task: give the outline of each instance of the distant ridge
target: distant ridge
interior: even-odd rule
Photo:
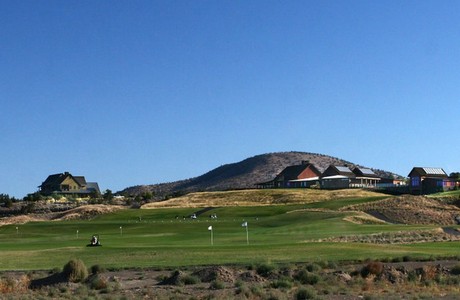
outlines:
[[[153,193],[156,199],[160,199],[177,194],[200,191],[212,191],[254,188],[256,183],[264,182],[271,180],[287,166],[299,164],[303,161],[308,161],[313,164],[322,172],[330,165],[348,165],[351,169],[357,166],[363,167],[363,166],[331,156],[321,154],[304,152],[279,152],[258,155],[248,158],[239,162],[223,165],[212,170],[200,176],[193,178],[174,182],[148,185],[144,185],[129,187],[117,193],[119,194],[136,196],[148,192]],[[386,171],[371,168],[377,174],[382,177],[400,177],[399,175]]]

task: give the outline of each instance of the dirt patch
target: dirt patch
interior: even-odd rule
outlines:
[[[233,271],[227,268],[220,266],[212,266],[214,267],[210,267],[199,270],[193,273],[193,275],[199,277],[202,282],[211,282],[215,280],[222,281],[220,282],[234,283],[236,277]]]
[[[405,195],[403,196],[395,197],[378,201],[349,206],[342,208],[343,211],[357,211],[366,212],[382,220],[387,222],[403,224],[438,225],[457,225],[456,217],[460,215],[460,209],[456,206],[447,204],[442,201],[422,196],[417,196]]]

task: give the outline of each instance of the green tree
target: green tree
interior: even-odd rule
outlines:
[[[13,199],[9,198],[11,199],[4,200],[6,201],[4,202],[6,207],[9,208],[11,208],[13,205]]]
[[[96,199],[101,197],[100,193],[98,191],[94,190],[89,194],[90,199]]]
[[[460,172],[453,172],[451,173],[450,173],[449,177],[454,179],[459,180],[460,178]]]
[[[10,208],[11,208],[15,199],[14,197],[11,197],[7,194],[0,194],[0,203],[4,205],[5,207]]]
[[[103,197],[104,199],[108,201],[111,201],[113,198],[113,194],[111,190],[109,189],[108,189],[104,192]]]
[[[43,196],[38,192],[34,192],[36,193],[29,194],[22,199],[25,201],[38,201],[43,199]]]
[[[151,200],[152,198],[153,200],[153,194],[150,192],[144,192],[142,195],[142,200],[147,201]]]

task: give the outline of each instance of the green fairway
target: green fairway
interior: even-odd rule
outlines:
[[[382,225],[362,225],[344,221],[344,217],[354,213],[329,210],[364,201],[373,201],[378,199],[343,199],[337,202],[331,201],[306,205],[290,205],[247,207],[228,207],[211,209],[194,220],[186,217],[200,209],[194,208],[178,209],[123,210],[88,220],[52,222],[34,222],[21,225],[11,225],[0,227],[0,270],[27,269],[49,269],[62,266],[72,258],[80,258],[88,265],[100,264],[106,267],[118,268],[131,267],[170,267],[192,265],[221,264],[249,264],[261,262],[287,262],[360,260],[368,258],[399,257],[406,255],[418,257],[428,257],[432,255],[452,256],[457,254],[460,243],[454,242],[405,245],[381,245],[358,243],[319,243],[319,239],[347,235],[361,235],[386,232],[436,228],[432,226]],[[86,247],[93,234],[99,234],[103,247]],[[248,222],[249,246],[247,242],[246,228],[241,226],[244,221]],[[309,208],[327,208],[324,212],[307,210]],[[212,225],[213,245],[211,245],[211,232],[208,227]],[[210,219],[211,214],[217,214],[217,219]]]

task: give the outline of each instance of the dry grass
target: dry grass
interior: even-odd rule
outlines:
[[[371,234],[338,236],[319,240],[311,240],[305,242],[324,242],[347,243],[361,243],[384,244],[407,244],[431,242],[459,241],[460,237],[446,233],[440,228],[436,228],[432,230],[424,230],[402,231]]]
[[[144,209],[182,207],[211,207],[234,206],[253,206],[287,204],[301,204],[326,201],[347,198],[353,198],[381,196],[383,194],[358,189],[336,190],[330,191],[326,190],[304,189],[254,189],[250,190],[242,190],[218,192],[202,192],[192,193],[176,198],[165,201],[149,203],[141,207]]]
[[[92,218],[97,215],[109,213],[117,211],[126,208],[122,206],[106,205],[85,205],[60,213],[37,214],[23,215],[16,216],[4,218],[0,220],[0,226],[15,224],[24,224],[29,222],[48,221],[52,220],[55,221],[59,221],[75,219],[88,219]]]
[[[387,224],[386,222],[377,218],[362,212],[357,212],[357,214],[355,215],[345,217],[343,220],[353,223],[358,224],[378,224],[376,225],[383,224]]]
[[[10,293],[21,293],[28,290],[28,289],[30,282],[30,278],[26,275],[24,274],[20,276],[16,278],[17,277],[4,277],[0,278],[0,295]]]
[[[460,209],[456,206],[447,204],[440,201],[422,196],[416,196],[404,195],[406,196],[395,197],[378,201],[344,207],[342,210],[351,211],[378,212],[394,222],[405,224],[421,224],[454,225],[456,224],[455,217],[460,216]]]
[[[20,216],[16,216],[4,218],[0,220],[0,226],[15,224],[24,224],[29,222],[42,221],[48,220],[49,219],[45,216],[41,216],[23,215],[18,215]]]
[[[122,206],[110,205],[105,205],[99,204],[101,205],[86,205],[71,209],[60,214],[52,216],[52,220],[60,221],[64,220],[77,219],[89,219],[97,215],[105,214],[114,212],[126,208]]]

